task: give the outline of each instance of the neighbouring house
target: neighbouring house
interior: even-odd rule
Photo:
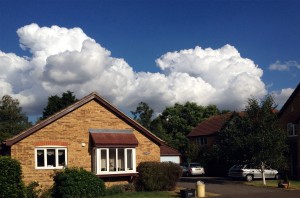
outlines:
[[[219,132],[220,132],[231,117],[232,113],[229,113],[225,114],[212,116],[205,120],[201,122],[194,128],[192,130],[187,136],[190,142],[196,144],[201,147],[212,147],[215,142]]]
[[[96,93],[91,94],[45,120],[38,123],[32,127],[16,136],[3,142],[2,145],[2,151],[21,162],[24,182],[27,184],[33,181],[37,181],[43,186],[49,186],[53,184],[52,176],[55,171],[68,167],[81,167],[96,174],[97,176],[107,182],[126,182],[130,181],[138,174],[136,168],[141,162],[150,161],[174,161],[179,164],[180,159],[180,155],[178,151],[167,146],[163,141],[129,117],[115,107]]]
[[[288,138],[289,152],[289,157],[288,162],[289,160],[290,173],[289,173],[292,177],[300,179],[300,135],[299,137],[298,133],[300,130],[300,82],[298,85],[281,109],[278,115],[279,115],[279,121],[281,126],[287,134]]]
[[[182,163],[181,162],[181,154],[179,154],[178,150],[175,149],[170,147],[165,144],[162,144],[160,147],[160,162],[172,162],[178,164]]]

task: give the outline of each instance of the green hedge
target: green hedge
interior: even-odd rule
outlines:
[[[168,162],[141,162],[137,168],[139,175],[136,180],[135,183],[136,190],[141,191],[168,191],[173,190],[176,188],[176,184],[178,180],[182,174],[182,170],[180,166],[174,163]]]
[[[131,183],[127,184],[124,184],[114,185],[110,187],[107,187],[106,189],[105,196],[109,196],[117,194],[123,194],[125,192],[131,192],[135,191],[134,185]]]
[[[22,180],[22,172],[20,163],[16,160],[9,157],[4,156],[0,156],[0,169],[1,167],[0,176],[0,197],[8,197],[12,198],[16,197],[20,198],[25,196],[24,191],[25,193],[25,188],[24,184]]]
[[[64,171],[60,171],[55,173],[54,178],[53,196],[57,198],[63,197],[64,198],[73,198],[80,197],[93,198],[100,197],[104,196],[105,191],[105,187],[104,182],[95,175],[92,173],[85,170],[81,168],[80,169],[76,168],[66,168]]]

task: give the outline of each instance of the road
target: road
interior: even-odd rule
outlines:
[[[194,189],[196,188],[196,182],[200,180],[205,183],[205,191],[211,193],[212,193],[218,197],[231,198],[261,198],[259,197],[266,198],[278,198],[276,197],[285,198],[300,198],[300,190],[289,190],[277,188],[267,187],[258,187],[246,185],[241,182],[233,181],[229,179],[225,178],[217,177],[182,177],[178,183],[179,188],[180,187]]]

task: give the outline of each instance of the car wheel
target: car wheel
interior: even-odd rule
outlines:
[[[253,180],[253,176],[251,175],[247,175],[246,178],[246,180],[250,182],[251,181]]]
[[[281,178],[280,175],[281,174],[276,174],[275,177],[276,180],[279,180]]]

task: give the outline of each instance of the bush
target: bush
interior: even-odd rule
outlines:
[[[0,197],[25,197],[25,187],[21,177],[22,173],[22,171],[20,163],[16,160],[9,157],[4,156],[0,156],[0,165],[1,169],[0,174]]]
[[[40,191],[41,193],[41,189],[37,189],[37,188],[39,185],[39,183],[37,182],[32,182],[27,186],[26,187],[26,198],[38,198],[39,196]]]
[[[91,197],[91,198],[104,196],[105,191],[105,187],[104,182],[95,175],[92,173],[87,171],[82,168],[78,169],[79,168],[66,168],[64,171],[56,172],[53,179],[54,181],[53,192],[53,196],[58,198],[61,197],[67,198],[80,197]]]
[[[114,185],[112,186],[107,188],[105,194],[105,195],[109,195],[120,194],[124,193],[126,190],[124,185]]]
[[[108,195],[121,194],[125,192],[133,192],[135,189],[133,184],[131,183],[127,184],[114,185],[110,187],[106,188],[105,196],[106,195]]]
[[[176,184],[182,173],[182,170],[180,166],[174,163],[168,162],[142,162],[137,168],[139,175],[136,180],[135,183],[136,190],[141,191],[166,191],[173,190],[176,188]]]

